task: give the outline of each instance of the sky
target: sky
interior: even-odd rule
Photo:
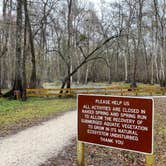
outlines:
[[[101,3],[100,2],[102,1],[98,0],[88,0],[91,1],[93,4],[94,2],[95,9],[100,12],[100,7]],[[115,2],[120,0],[103,0],[106,2]]]
[[[95,4],[95,7],[96,9],[99,10],[99,6],[100,6],[100,0],[88,0],[92,2]],[[2,13],[2,0],[0,0],[0,15]],[[105,0],[106,2],[112,2],[112,1],[116,1],[116,0]],[[117,0],[117,1],[119,1]]]
[[[100,0],[89,0],[97,4],[99,4],[100,3]],[[112,2],[113,0],[105,0],[106,2]],[[115,0],[114,1],[115,1]]]
[[[92,2],[97,6],[100,5],[100,0],[89,0]],[[119,0],[104,0],[104,1],[109,2],[113,2],[114,1],[114,2]]]
[[[97,14],[100,18],[101,14],[101,7],[100,9],[101,5],[101,1],[99,0],[88,0],[91,1],[93,3],[94,3],[95,10],[97,11]],[[115,2],[120,0],[103,0],[106,2]]]

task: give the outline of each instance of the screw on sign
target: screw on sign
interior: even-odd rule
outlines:
[[[99,96],[91,95],[78,95],[78,141],[90,143],[107,146],[114,148],[116,148],[148,154],[153,154],[153,111],[154,103],[152,98],[128,97]]]

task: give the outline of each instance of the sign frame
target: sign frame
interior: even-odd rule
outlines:
[[[133,152],[141,154],[149,155],[153,155],[154,151],[154,100],[152,96],[128,96],[112,95],[96,94],[77,94],[77,116],[76,114],[77,120],[77,128],[76,126],[77,134],[77,142],[88,143],[86,144],[101,146],[101,147],[105,147],[109,148],[108,147],[112,149],[114,149],[126,151]],[[99,96],[104,97],[112,97],[125,98],[129,98],[133,99],[131,98],[140,99],[148,99],[152,100],[152,138],[151,136],[152,142],[151,153],[143,152],[135,150],[121,148],[113,146],[98,144],[99,143],[95,143],[84,141],[82,141],[78,139],[78,114],[79,116],[78,109],[78,100],[79,96],[92,96],[101,97]]]

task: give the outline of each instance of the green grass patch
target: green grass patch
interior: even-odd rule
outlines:
[[[58,98],[54,99],[48,98],[27,98],[29,99],[25,102],[0,98],[0,127],[6,126],[7,125],[11,125],[18,122],[23,119],[27,119],[28,120],[41,118],[48,117],[59,112],[62,112],[74,109],[76,108],[76,100],[71,98],[64,98],[60,99]]]

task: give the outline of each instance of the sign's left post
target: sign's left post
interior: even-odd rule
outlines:
[[[85,160],[84,153],[85,155],[84,150],[85,146],[83,142],[77,141],[77,166],[85,166]]]

